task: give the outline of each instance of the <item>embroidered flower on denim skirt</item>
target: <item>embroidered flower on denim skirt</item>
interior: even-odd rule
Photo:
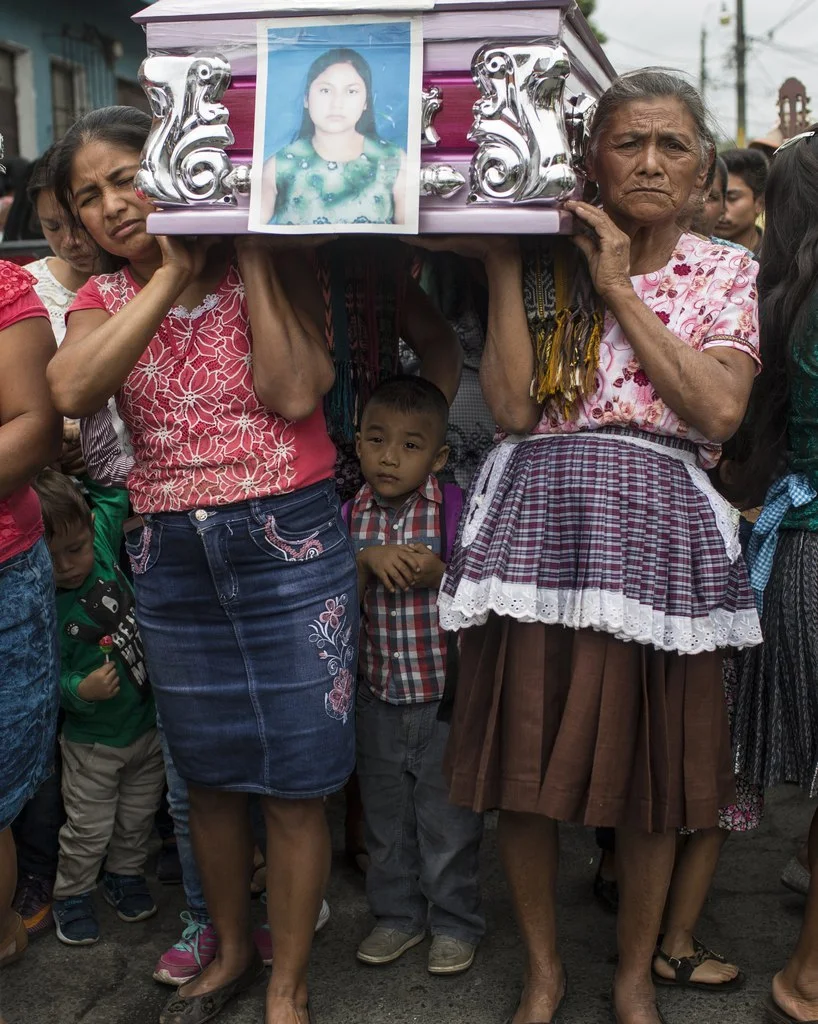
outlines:
[[[348,596],[345,594],[326,600],[324,610],[310,625],[309,641],[318,648],[318,657],[325,665],[332,680],[331,687],[324,697],[325,712],[330,717],[346,723],[351,712],[354,691],[352,669],[354,650],[352,642],[352,626],[347,620]]]

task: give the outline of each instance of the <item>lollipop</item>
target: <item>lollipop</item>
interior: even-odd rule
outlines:
[[[105,664],[110,661],[109,655],[114,651],[114,643],[110,634],[102,637],[99,643],[99,648],[104,657]]]

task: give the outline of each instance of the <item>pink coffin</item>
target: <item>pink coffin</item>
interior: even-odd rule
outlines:
[[[473,107],[481,95],[472,77],[473,55],[487,43],[514,46],[559,41],[567,52],[571,68],[564,87],[565,102],[582,95],[596,100],[616,74],[573,0],[360,0],[353,5],[340,0],[279,0],[158,0],[133,17],[146,28],[148,54],[219,54],[229,63],[232,80],[221,101],[229,110],[229,125],[236,142],[226,150],[234,165],[250,165],[252,158],[256,79],[256,26],[259,19],[351,13],[422,13],[424,48],[424,91],[435,86],[441,90],[442,103],[432,123],[440,142],[422,151],[422,166],[448,165],[469,181],[470,167],[477,146],[467,138],[473,124]],[[504,201],[468,202],[468,184],[451,196],[423,195],[420,202],[420,232],[425,233],[559,233],[569,230],[570,219],[552,199],[520,203]],[[166,207],[149,218],[153,232],[176,234],[239,234],[247,232],[247,196],[239,196],[236,206],[199,204]]]

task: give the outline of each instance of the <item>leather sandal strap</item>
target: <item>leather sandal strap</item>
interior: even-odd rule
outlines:
[[[700,964],[697,959],[698,953],[693,957],[681,957],[681,958],[670,956],[664,952],[661,948],[657,947],[655,953],[656,957],[669,966],[674,972],[675,981],[681,985],[689,983],[695,970]]]
[[[693,944],[696,951],[696,955],[703,958],[699,961],[702,963],[708,960],[716,961],[722,963],[726,963],[726,957],[711,950],[702,943],[693,935]]]

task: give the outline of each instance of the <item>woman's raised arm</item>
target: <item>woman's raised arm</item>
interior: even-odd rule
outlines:
[[[585,254],[596,290],[616,319],[657,394],[677,415],[713,442],[722,442],[733,436],[743,419],[757,367],[748,353],[729,347],[715,347],[697,351],[673,334],[636,294],[630,279],[630,240],[602,210],[584,203],[570,202],[565,205],[593,230],[595,236],[575,235],[575,243]]]
[[[420,376],[435,384],[444,393],[450,406],[458,391],[463,359],[462,348],[454,330],[416,282],[410,278],[407,284],[406,297],[403,305],[400,332],[403,339],[420,359]]]
[[[191,251],[177,239],[161,238],[164,261],[140,292],[120,311],[113,316],[100,309],[76,310],[69,318],[65,339],[48,369],[48,380],[54,404],[63,415],[79,418],[96,413],[121,386],[158,330],[169,310],[179,296],[201,271],[208,250],[204,247]]]
[[[54,338],[48,320],[43,317],[32,317],[18,322],[0,332],[0,500],[4,499],[30,480],[45,466],[59,457],[63,422],[52,405],[46,382],[46,368],[56,349]]]
[[[290,420],[301,420],[310,416],[334,383],[335,370],[321,327],[323,305],[315,275],[296,247],[297,241],[273,241],[268,238],[247,235],[236,239],[239,268],[244,282],[253,341],[253,378],[255,391],[260,401],[269,409]],[[276,244],[289,246],[276,252]]]
[[[500,429],[509,433],[525,434],[532,430],[540,419],[541,407],[530,395],[535,368],[534,355],[523,299],[522,284],[522,259],[517,240],[491,239],[483,260],[487,277],[489,296],[486,343],[480,366],[480,382],[486,402]]]
[[[480,366],[480,383],[487,404],[499,428],[507,433],[526,434],[538,423],[542,408],[530,395],[534,371],[534,355],[523,301],[522,284],[522,259],[517,239],[499,236],[464,236],[424,236],[403,238],[407,244],[434,251],[450,251],[467,258],[480,260],[484,265],[489,291],[488,321],[485,347]]]

